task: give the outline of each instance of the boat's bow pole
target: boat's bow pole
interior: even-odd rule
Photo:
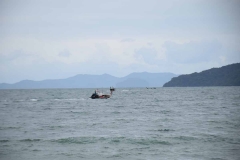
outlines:
[[[110,88],[110,92],[111,96],[114,90],[115,92],[115,88],[111,87]]]

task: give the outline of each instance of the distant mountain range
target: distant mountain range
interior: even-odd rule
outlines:
[[[64,79],[55,79],[38,81],[26,80],[21,81],[13,84],[1,83],[0,85],[0,89],[30,89],[51,88],[107,88],[111,86],[119,88],[140,87],[162,87],[164,83],[168,82],[172,78],[177,76],[176,74],[170,73],[153,73],[143,72],[141,73],[133,73],[121,78],[115,77],[108,74],[98,75],[94,75],[80,74],[73,77],[68,78]]]
[[[240,86],[240,63],[235,63],[237,64],[233,64],[221,67],[222,68],[214,68],[200,72],[201,73],[194,73],[185,75],[181,75],[177,77],[172,78],[171,81],[168,82],[163,85],[163,87],[190,87],[209,86]]]

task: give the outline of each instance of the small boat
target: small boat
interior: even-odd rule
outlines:
[[[90,98],[95,99],[106,99],[111,97],[113,91],[115,91],[115,88],[111,87],[110,88],[110,95],[105,94],[101,93],[98,89],[96,90],[95,91]]]

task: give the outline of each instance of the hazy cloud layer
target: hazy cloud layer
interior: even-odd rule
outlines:
[[[63,51],[59,52],[59,54],[57,54],[61,57],[68,57],[72,54],[67,50],[66,49]]]
[[[158,54],[156,50],[153,48],[148,48],[144,47],[139,49],[138,48],[135,52],[135,55],[138,60],[142,60],[146,63],[150,64],[154,64],[158,63],[157,54]]]
[[[122,39],[121,42],[134,42],[135,40],[136,39],[126,38],[124,39]]]
[[[0,54],[0,58],[1,62],[8,62],[19,59],[20,58],[25,58],[31,55],[25,53],[21,50],[16,50],[12,52],[7,54]]]
[[[180,44],[173,42],[167,41],[169,42],[165,42],[163,46],[166,48],[166,53],[168,60],[172,61],[176,63],[192,63],[207,62],[219,59],[221,55],[221,44],[218,42],[213,41],[209,42],[204,41],[200,42],[196,42],[192,41],[187,43]]]
[[[178,74],[199,71],[213,67],[218,67],[232,63],[240,62],[240,15],[240,2],[237,0],[213,0],[209,1],[205,0],[171,0],[167,1],[153,0],[133,0],[129,1],[125,0],[118,1],[106,0],[99,1],[95,0],[75,0],[71,1],[59,0],[54,0],[50,1],[44,0],[21,0],[17,1],[13,0],[1,0],[0,6],[0,82],[16,82],[23,79],[32,79],[37,80],[51,78],[64,78],[78,74],[101,74],[106,73],[118,76],[123,76],[132,72],[172,72]]]

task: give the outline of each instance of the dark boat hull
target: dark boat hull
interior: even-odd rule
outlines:
[[[95,99],[107,99],[111,97],[109,96],[111,96],[113,91],[115,91],[115,88],[111,87],[110,86],[110,90],[111,94],[109,95],[103,94],[98,91],[99,90],[95,90],[95,94],[94,92],[90,98]]]
[[[110,95],[103,95],[99,96],[99,95],[94,94],[89,98],[96,99],[105,99],[110,98]]]

